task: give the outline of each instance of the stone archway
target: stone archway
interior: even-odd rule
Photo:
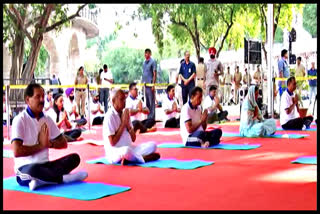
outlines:
[[[68,73],[68,78],[70,78],[74,83],[74,80],[77,74],[77,72],[80,66],[80,54],[78,37],[76,33],[74,32],[71,37],[68,49],[67,63]]]
[[[47,77],[51,78],[54,73],[57,77],[59,77],[60,65],[60,58],[58,53],[57,50],[56,44],[54,40],[51,36],[50,34],[45,34],[44,37],[43,41],[43,45],[48,52],[49,56],[49,73],[46,74]]]

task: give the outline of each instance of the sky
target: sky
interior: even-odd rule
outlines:
[[[115,24],[117,20],[122,24],[123,28],[119,31],[118,36],[118,45],[121,45],[123,43],[127,44],[128,47],[132,48],[136,48],[143,49],[148,48],[155,49],[156,47],[155,41],[154,37],[152,33],[151,23],[151,19],[142,21],[136,20],[132,22],[131,15],[134,11],[138,9],[139,4],[97,4],[97,6],[101,8],[101,12],[98,20],[98,24],[100,37],[103,37],[112,33],[116,26]],[[134,37],[134,33],[138,34],[137,38]],[[129,25],[125,25],[127,21],[129,21]],[[125,11],[125,13],[122,12]]]

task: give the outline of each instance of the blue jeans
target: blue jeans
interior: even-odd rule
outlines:
[[[145,87],[146,93],[146,105],[148,108],[150,112],[151,113],[149,113],[147,118],[150,119],[156,120],[155,119],[155,92],[152,91],[152,87]]]
[[[317,86],[308,86],[310,87],[309,90],[309,97],[310,103],[311,103],[313,99],[313,95],[315,97],[317,93]]]
[[[108,104],[109,92],[109,88],[101,88],[100,91],[101,95],[100,100],[101,105],[103,102],[104,106],[104,112],[106,113],[108,109]]]
[[[190,146],[201,147],[201,142],[203,143],[207,141],[209,141],[210,145],[208,146],[213,146],[218,144],[220,143],[220,139],[222,135],[222,130],[220,129],[213,129],[215,130],[207,131],[196,131],[188,136],[186,146]]]

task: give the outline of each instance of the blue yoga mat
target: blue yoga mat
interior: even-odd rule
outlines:
[[[281,128],[277,128],[277,131],[317,131],[317,128],[312,128],[304,130],[285,130]]]
[[[217,145],[210,147],[206,148],[190,146],[185,146],[184,144],[180,143],[164,143],[156,145],[159,148],[190,148],[207,149],[218,149],[235,150],[248,150],[257,148],[261,146],[260,144],[252,144],[248,145],[244,144],[227,144],[221,143]]]
[[[3,152],[3,157],[8,158],[13,158],[14,156],[13,151],[12,150],[4,149]]]
[[[11,177],[3,179],[3,189],[19,191],[38,194],[44,195],[48,195],[67,198],[82,200],[93,200],[127,191],[131,189],[130,187],[100,183],[87,182],[81,181],[70,183],[54,185],[50,185],[41,187],[33,191],[29,190],[29,186],[20,186],[17,182],[15,177]]]
[[[187,170],[191,169],[195,169],[201,167],[210,165],[214,163],[213,161],[206,161],[194,159],[192,160],[185,160],[167,159],[160,159],[156,161],[153,161],[141,164],[142,163],[131,163],[127,165],[134,166],[148,167],[165,168],[183,169]],[[112,164],[107,161],[104,157],[100,158],[99,158],[92,160],[87,161],[87,163],[92,164],[96,164],[101,163],[109,165],[121,165],[119,164]]]
[[[275,134],[273,135],[269,135],[262,137],[256,137],[259,138],[289,138],[296,139],[303,138],[308,136],[310,135],[304,134]],[[233,133],[223,132],[222,136],[225,137],[239,137],[248,138],[242,136],[238,133]]]
[[[298,157],[296,160],[292,161],[291,162],[291,163],[295,163],[308,164],[317,164],[317,156],[300,156],[302,157]]]

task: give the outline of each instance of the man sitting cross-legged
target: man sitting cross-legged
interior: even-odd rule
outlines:
[[[202,94],[202,90],[199,86],[192,89],[190,94],[190,98],[188,102],[184,104],[181,111],[180,124],[180,132],[183,142],[186,146],[207,147],[219,144],[220,143],[220,139],[222,135],[222,129],[215,129],[211,131],[205,131],[207,124],[207,120],[208,114],[206,108],[203,113],[201,108]]]
[[[112,98],[112,104],[105,115],[103,126],[103,135],[105,143],[105,151],[106,159],[111,163],[117,163],[126,164],[132,162],[144,163],[150,161],[158,160],[160,158],[160,154],[155,152],[157,147],[155,143],[143,143],[138,145],[134,145],[133,142],[135,141],[136,137],[135,131],[130,120],[129,111],[128,109],[125,109],[125,93],[120,89],[116,91]]]
[[[148,108],[141,100],[137,98],[138,94],[138,90],[136,86],[136,83],[131,83],[129,86],[129,95],[126,100],[126,108],[129,109],[130,116],[134,129],[134,131],[140,130],[140,133],[143,133],[151,131],[155,131],[157,129],[154,126],[156,122],[154,119],[148,118],[150,119],[145,119],[146,115],[148,115],[150,112]]]
[[[211,87],[210,85],[209,93],[206,97],[204,101],[204,109],[207,109],[209,114],[208,113],[208,118],[207,122],[210,123],[217,121],[221,122],[219,121],[225,120],[229,121],[228,117],[227,119],[228,112],[223,110],[222,106],[220,104],[220,100],[217,94],[217,86],[213,85]],[[217,108],[219,111],[219,113],[217,113]]]
[[[44,102],[44,90],[39,84],[31,83],[26,88],[24,97],[27,104],[27,108],[14,118],[12,129],[12,144],[15,164],[14,168],[16,175],[17,182],[23,186],[29,186],[30,190],[33,190],[44,185],[73,182],[74,181],[84,180],[89,175],[84,171],[80,171],[76,173],[68,174],[79,165],[80,161],[79,155],[75,153],[67,155],[54,161],[49,161],[49,148],[59,149],[63,149],[67,148],[67,142],[65,138],[58,128],[55,122],[48,116],[43,114]]]
[[[166,93],[167,91],[167,95],[163,100],[162,108],[164,113],[163,123],[165,128],[180,128],[180,118],[177,118],[177,114],[181,111],[179,107],[175,98],[175,90],[174,85],[169,85],[167,88]]]

